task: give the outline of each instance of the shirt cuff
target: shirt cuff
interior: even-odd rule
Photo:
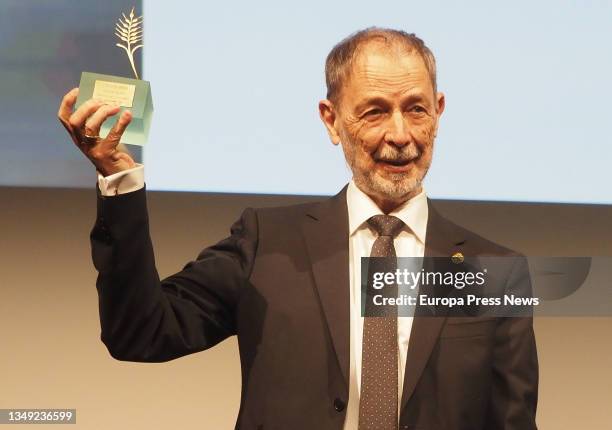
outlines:
[[[144,187],[144,165],[142,164],[136,163],[135,167],[104,177],[98,170],[97,172],[98,182],[98,186],[102,195],[105,196],[112,196],[132,192]]]

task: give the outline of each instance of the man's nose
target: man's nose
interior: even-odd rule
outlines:
[[[392,116],[389,119],[388,127],[386,131],[385,138],[385,142],[392,144],[396,146],[403,146],[409,144],[411,139],[410,134],[409,126],[406,120],[401,112],[394,112]]]

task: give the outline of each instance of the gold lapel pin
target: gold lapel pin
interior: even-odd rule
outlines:
[[[451,257],[451,261],[456,264],[459,264],[463,262],[464,260],[464,255],[460,252],[455,252]]]

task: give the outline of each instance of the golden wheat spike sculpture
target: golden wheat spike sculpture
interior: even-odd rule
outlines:
[[[134,15],[134,6],[128,16],[122,13],[122,18],[119,19],[115,27],[115,35],[126,44],[118,43],[115,45],[125,50],[129,60],[136,79],[139,79],[134,62],[134,54],[136,50],[143,47],[142,41],[143,37],[141,25],[143,21],[142,16],[138,17]]]

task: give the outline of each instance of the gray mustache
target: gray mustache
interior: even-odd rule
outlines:
[[[391,162],[408,162],[413,160],[417,158],[421,155],[421,151],[413,144],[411,144],[406,146],[399,150],[397,149],[393,149],[389,145],[384,145],[375,152],[373,157],[376,161]]]

